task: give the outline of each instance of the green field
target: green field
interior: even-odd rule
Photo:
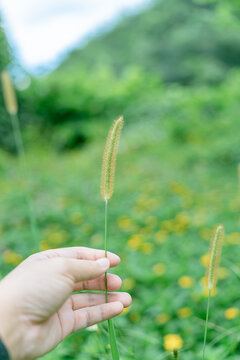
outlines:
[[[227,98],[217,114],[218,120],[206,118],[199,119],[208,105],[209,97],[198,91],[190,94],[186,89],[168,89],[159,101],[167,102],[170,97],[175,99],[175,110],[168,110],[161,116],[133,122],[126,117],[119,150],[114,196],[110,202],[109,217],[109,249],[120,255],[122,260],[117,272],[123,278],[123,289],[131,293],[134,300],[130,310],[116,319],[118,341],[122,359],[164,359],[169,355],[164,349],[164,337],[169,334],[179,334],[184,344],[180,358],[185,359],[201,358],[207,292],[203,281],[206,271],[206,256],[213,227],[218,223],[224,223],[226,230],[220,274],[216,295],[211,299],[210,322],[207,351],[207,359],[240,359],[238,352],[238,331],[239,323],[238,310],[225,311],[231,308],[239,309],[240,303],[239,289],[240,259],[238,249],[240,241],[239,224],[240,197],[238,192],[237,163],[233,155],[236,148],[238,136],[234,114],[225,121],[225,112],[228,107]],[[109,124],[91,123],[96,134],[83,149],[60,154],[44,146],[27,153],[27,161],[30,175],[28,183],[22,178],[19,165],[15,158],[1,154],[1,250],[2,256],[1,271],[3,275],[34,250],[35,246],[29,226],[28,211],[25,200],[27,187],[31,192],[40,233],[40,250],[65,246],[86,246],[103,248],[104,222],[104,205],[99,194],[102,153]],[[98,331],[83,331],[67,339],[44,359],[109,359],[108,340],[105,326]],[[211,105],[216,105],[220,91],[212,91]],[[179,117],[174,122],[172,111]],[[181,116],[186,118],[184,122],[179,121]]]
[[[125,119],[117,161],[115,188],[109,207],[109,250],[121,255],[121,263],[116,270],[123,280],[122,289],[132,295],[133,305],[115,320],[117,336],[121,360],[150,360],[173,359],[170,348],[181,347],[179,360],[201,359],[207,302],[206,274],[209,244],[215,224],[223,223],[226,231],[217,286],[211,300],[206,360],[240,360],[240,289],[240,167],[239,125],[240,103],[240,11],[239,0],[171,0],[157,1],[138,14],[124,18],[116,27],[95,37],[84,48],[72,51],[55,71],[41,77],[30,76],[21,69],[31,84],[26,90],[18,91],[20,121],[26,150],[27,172],[23,170],[17,158],[9,119],[5,110],[0,87],[0,234],[0,273],[2,277],[38,248],[44,250],[52,248],[73,246],[104,247],[104,205],[100,195],[100,184],[102,156],[108,131],[113,119],[122,114]],[[111,360],[106,323],[98,327],[85,330],[70,336],[43,360]],[[0,58],[0,72],[12,61],[9,70],[14,75],[17,67],[6,42],[4,31],[0,27],[0,43],[4,53]],[[39,230],[37,242],[30,228],[28,204],[26,200],[30,195]]]

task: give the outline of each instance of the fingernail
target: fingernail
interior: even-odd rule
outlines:
[[[102,269],[108,269],[110,264],[108,259],[106,258],[102,258],[98,260],[97,259],[97,263],[101,266]]]

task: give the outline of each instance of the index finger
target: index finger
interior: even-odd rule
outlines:
[[[48,250],[31,255],[26,261],[39,260],[44,260],[58,257],[62,257],[83,260],[97,260],[104,257],[105,255],[105,251],[103,250],[94,249],[85,247],[69,247],[67,248],[61,248]],[[114,267],[118,265],[120,263],[120,259],[119,256],[113,253],[109,252],[107,252],[107,258],[109,259],[110,263],[110,267]]]

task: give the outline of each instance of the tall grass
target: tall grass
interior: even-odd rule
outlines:
[[[18,104],[16,95],[12,81],[10,76],[7,70],[3,70],[1,74],[1,78],[4,100],[6,109],[9,115],[12,125],[14,139],[17,152],[19,160],[22,176],[28,184],[29,181],[29,177],[24,146],[21,132],[18,114]],[[30,225],[31,230],[34,241],[35,247],[34,251],[39,250],[39,233],[36,219],[34,210],[29,186],[27,186],[26,193],[26,201],[27,205]]]
[[[120,135],[123,125],[123,117],[121,116],[114,121],[107,138],[103,159],[102,171],[101,190],[101,194],[103,199],[105,203],[105,240],[104,244],[105,250],[105,257],[107,257],[108,241],[107,243],[108,235],[108,202],[112,196],[113,192],[114,184],[114,177],[115,173],[116,157],[119,143]],[[119,353],[117,345],[115,331],[113,321],[111,318],[108,322],[108,327],[110,340],[110,344],[112,356],[113,360],[119,360]],[[107,279],[107,273],[105,273],[105,295],[106,303],[108,302]]]
[[[216,227],[211,241],[210,252],[210,259],[207,276],[208,284],[208,299],[207,306],[206,319],[205,326],[204,339],[203,350],[202,359],[204,360],[205,356],[207,333],[209,315],[210,303],[211,293],[212,289],[216,286],[217,280],[217,274],[221,256],[222,245],[223,241],[224,233],[224,228],[221,224]]]

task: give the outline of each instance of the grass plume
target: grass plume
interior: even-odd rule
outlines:
[[[101,192],[102,197],[104,201],[108,201],[112,197],[114,185],[114,177],[115,171],[116,157],[120,136],[121,130],[123,126],[124,121],[122,116],[121,116],[115,120],[109,132],[105,148],[103,159],[102,171]]]
[[[17,152],[19,158],[20,166],[22,173],[22,177],[27,181],[29,180],[29,176],[26,161],[25,151],[21,132],[18,114],[18,106],[17,99],[13,84],[10,75],[7,70],[3,70],[1,74],[1,78],[3,93],[4,100],[6,109],[10,117],[12,125],[14,139]],[[39,232],[37,226],[36,219],[34,211],[30,191],[27,187],[26,196],[26,202],[28,207],[29,219],[32,235],[35,243],[35,247],[34,251],[39,251]]]
[[[11,79],[11,78],[7,70],[3,70],[1,74],[2,87],[3,91],[3,95],[6,109],[9,114],[9,115],[13,115],[17,114],[18,110],[18,105],[16,96],[13,85]]]
[[[113,124],[108,135],[103,158],[102,173],[101,190],[101,194],[105,204],[105,257],[107,257],[107,247],[108,219],[108,202],[112,196],[113,192],[114,182],[114,177],[116,161],[117,150],[118,148],[121,130],[123,126],[123,117],[121,116],[113,122]],[[111,318],[108,322],[108,327],[112,357],[113,360],[119,360],[119,354],[117,345],[115,332],[114,325]],[[107,281],[107,273],[105,273],[105,293],[106,303],[108,302]]]
[[[217,281],[217,274],[221,256],[221,253],[224,235],[224,229],[223,225],[219,224],[221,225],[216,226],[211,242],[210,249],[210,263],[209,263],[207,276],[208,280],[208,291],[209,289],[207,308],[206,317],[205,328],[204,339],[203,352],[202,359],[206,358],[205,357],[205,351],[206,345],[207,333],[209,314],[210,303],[211,291],[216,285]]]

